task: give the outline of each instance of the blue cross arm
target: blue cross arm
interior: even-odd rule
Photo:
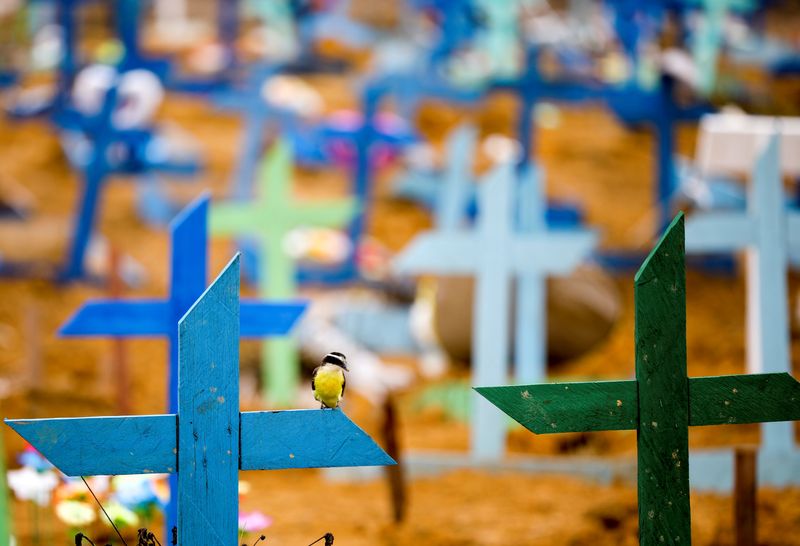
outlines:
[[[284,335],[290,332],[307,307],[307,301],[265,302],[261,300],[245,300],[240,300],[240,337],[254,337],[277,336]]]
[[[481,258],[478,252],[480,242],[478,238],[469,233],[447,233],[430,231],[417,236],[395,259],[392,265],[394,270],[399,273],[410,274],[428,273],[451,274],[467,274],[474,273],[478,268]]]
[[[560,383],[474,388],[478,393],[529,430],[537,434],[610,430],[636,430],[639,420],[639,401],[636,381],[599,381],[579,383]],[[787,373],[773,373],[689,378],[689,425],[696,426],[800,420],[800,383]]]
[[[397,463],[340,410],[292,410],[265,412],[245,412],[241,414],[241,469],[245,470],[393,465]]]
[[[6,420],[7,424],[44,455],[52,464],[69,476],[173,473],[177,466],[177,418],[175,414],[142,416]],[[370,437],[339,410],[296,410],[268,412],[248,412],[240,414],[241,444],[240,468],[244,470],[307,468],[342,466],[379,466],[396,464]]]
[[[685,247],[687,252],[699,251],[712,252],[729,252],[738,250],[745,247],[754,242],[756,233],[754,223],[745,213],[738,211],[727,212],[719,211],[711,211],[687,218],[685,226]]]
[[[169,319],[171,315],[168,302],[161,300],[139,300],[135,301],[115,300],[97,300],[85,304],[69,319],[60,327],[59,334],[63,336],[160,336],[167,335],[170,330]]]
[[[176,467],[177,447],[177,418],[175,414],[140,416],[35,419],[29,420],[4,420],[10,427],[35,448],[56,467],[68,476],[139,474],[154,473],[172,473]]]
[[[514,241],[513,250],[511,254],[515,270],[519,272],[539,272],[553,274],[564,274],[571,271],[592,252],[596,245],[598,238],[596,232],[585,230],[580,231],[548,232],[525,236]]]

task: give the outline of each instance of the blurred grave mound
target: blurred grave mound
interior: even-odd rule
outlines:
[[[612,278],[597,267],[581,266],[572,275],[547,279],[547,348],[549,361],[560,361],[578,357],[591,350],[606,338],[621,314],[622,305],[618,289]],[[436,335],[442,347],[453,360],[469,362],[471,357],[473,312],[473,279],[464,277],[439,277],[435,297],[434,324]],[[513,330],[508,343],[513,344]]]

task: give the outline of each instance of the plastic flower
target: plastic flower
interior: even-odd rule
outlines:
[[[271,525],[273,521],[272,518],[258,511],[254,511],[250,512],[240,512],[238,518],[238,526],[240,532],[250,533],[259,532],[265,529]]]
[[[92,505],[86,502],[71,500],[65,500],[58,503],[55,508],[56,515],[60,520],[69,526],[75,528],[82,527],[91,524],[96,520],[97,516],[96,512]]]
[[[115,491],[114,497],[120,503],[129,508],[134,509],[140,506],[150,504],[160,504],[162,500],[157,492],[155,482],[161,476],[147,475],[123,475],[112,478],[112,485]]]
[[[58,477],[54,472],[49,470],[40,472],[30,467],[23,467],[19,469],[8,471],[7,476],[8,485],[14,492],[18,499],[25,501],[32,501],[39,505],[44,507],[49,505],[53,489],[58,485],[59,481]]]
[[[29,467],[39,471],[49,470],[54,468],[52,464],[34,448],[29,444],[27,444],[22,452],[17,457],[18,462],[23,466]]]
[[[105,506],[106,513],[113,523],[118,527],[134,527],[139,525],[139,518],[136,513],[126,507],[118,502],[113,502]],[[102,520],[104,524],[110,526],[110,525],[107,519],[103,518]]]

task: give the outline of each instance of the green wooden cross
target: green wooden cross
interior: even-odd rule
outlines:
[[[261,297],[273,299],[289,298],[295,295],[297,285],[295,264],[286,247],[286,236],[289,231],[302,226],[339,227],[346,225],[357,211],[357,201],[353,198],[307,202],[299,202],[291,196],[292,153],[288,145],[282,140],[276,143],[264,158],[258,183],[258,198],[250,202],[232,202],[213,205],[210,217],[210,229],[215,235],[256,237],[259,241],[261,262],[259,277],[259,289]],[[299,382],[299,365],[295,341],[289,338],[264,341],[262,351],[262,377],[265,398],[278,405],[289,405],[293,401]]]
[[[787,373],[687,378],[685,319],[684,219],[682,212],[674,220],[635,276],[635,380],[582,383],[563,383],[475,388],[479,393],[535,434],[611,430],[637,430],[640,544],[645,545],[677,544],[686,546],[691,542],[690,520],[688,452],[688,426],[694,426],[800,420],[800,383]]]

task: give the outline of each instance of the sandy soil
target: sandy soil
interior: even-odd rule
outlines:
[[[349,484],[325,482],[317,471],[246,473],[255,487],[244,507],[261,509],[275,518],[268,544],[307,544],[329,529],[335,533],[338,544],[434,545],[461,544],[636,544],[636,489],[618,484],[602,486],[564,477],[536,477],[463,471],[411,482],[409,516],[404,525],[391,526],[388,492],[383,481]],[[115,405],[110,381],[110,340],[61,340],[55,334],[58,327],[85,299],[107,294],[103,287],[83,285],[55,286],[43,281],[3,280],[0,284],[0,374],[7,379],[2,407],[4,417],[109,414]],[[562,112],[560,128],[540,131],[537,151],[546,170],[548,195],[580,201],[589,224],[602,230],[604,247],[644,248],[650,243],[651,139],[647,133],[626,131],[599,107],[584,107]],[[24,186],[36,199],[35,215],[26,227],[0,226],[0,253],[7,258],[57,262],[62,256],[80,180],[69,169],[49,128],[40,122],[16,125],[0,118],[0,177]],[[723,279],[691,271],[687,280],[689,375],[708,375],[744,372],[744,284],[741,275]],[[239,143],[239,121],[234,117],[215,112],[199,100],[170,98],[160,116],[190,131],[205,149],[206,169],[193,184],[170,183],[173,194],[186,200],[206,188],[223,197]],[[148,271],[145,285],[126,294],[132,296],[163,295],[167,279],[167,233],[144,226],[135,214],[133,184],[117,179],[106,187],[99,229],[114,246],[136,258]],[[608,340],[589,355],[553,368],[554,375],[575,378],[619,378],[633,375],[632,277],[623,275],[617,280],[624,303],[624,314]],[[125,343],[133,374],[131,398],[135,413],[161,413],[166,396],[164,383],[152,379],[165,376],[165,344],[153,339]],[[622,432],[536,437],[521,430],[511,434],[511,451],[534,453],[635,454],[635,434]],[[800,488],[760,491],[758,518],[762,545],[800,545]],[[435,412],[413,413],[408,403],[401,405],[401,443],[406,449],[467,449],[467,429]],[[386,198],[386,177],[381,178],[368,229],[392,249],[398,249],[430,221],[422,210]],[[695,544],[732,544],[730,498],[713,495],[695,495],[692,499]],[[692,447],[754,443],[759,439],[757,426],[697,428],[689,435]],[[296,190],[303,195],[338,195],[346,190],[346,177],[339,173],[303,171]],[[508,131],[514,118],[513,102],[500,96],[474,117],[485,132]],[[440,138],[462,115],[450,109],[436,108],[424,110],[419,118],[427,132]],[[353,103],[343,82],[330,78],[316,78],[330,104],[340,106]],[[370,433],[378,429],[376,414],[361,400],[352,400],[347,411]],[[226,244],[213,243],[211,272],[219,269],[230,254]],[[256,344],[243,344],[243,373],[254,372]],[[693,130],[680,131],[679,150],[690,155],[693,148]],[[17,436],[3,430],[8,455],[22,447]],[[30,523],[22,506],[16,506],[20,533],[30,532]],[[800,373],[800,347],[793,341],[793,370]],[[800,279],[791,279],[795,295]]]

